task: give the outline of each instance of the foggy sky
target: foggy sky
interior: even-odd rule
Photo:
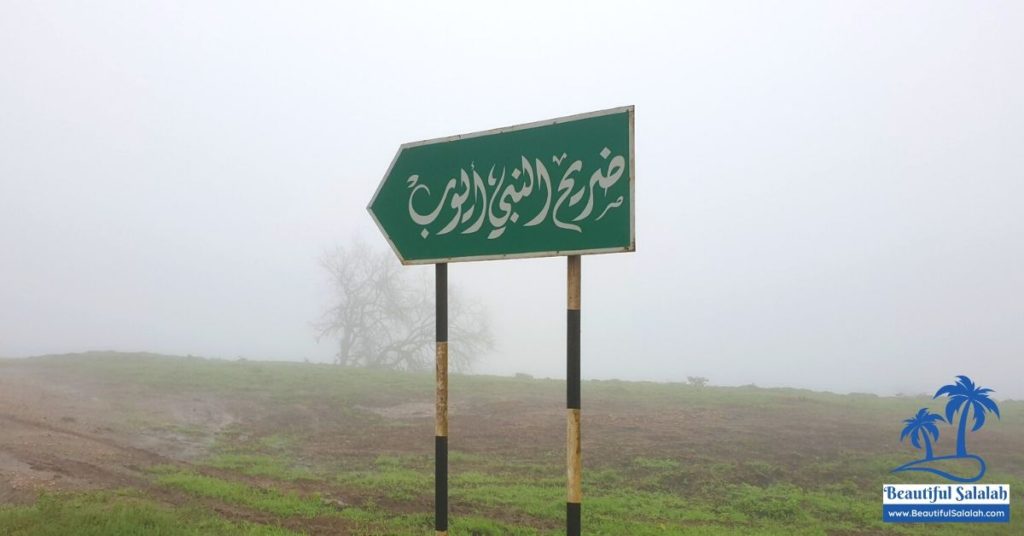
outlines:
[[[926,393],[964,373],[1003,396],[1024,397],[1024,105],[1024,6],[1015,2],[513,3],[503,9],[478,3],[347,5],[335,2],[58,3],[7,1],[0,6],[0,356],[112,349],[236,358],[329,361],[334,344],[315,341],[312,327],[331,296],[317,256],[356,237],[387,247],[364,209],[400,143],[632,104],[636,106],[636,253],[583,258],[583,378],[678,380],[698,374],[719,385],[747,384],[886,393]],[[560,258],[452,264],[450,283],[490,305],[499,349],[476,366],[476,372],[564,377],[565,260]]]

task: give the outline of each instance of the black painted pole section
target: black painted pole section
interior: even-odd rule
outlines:
[[[579,255],[568,256],[567,269],[567,444],[567,536],[581,536],[581,503],[582,499],[581,482],[580,409],[581,409],[580,336],[581,260]]]
[[[435,307],[436,329],[436,401],[435,424],[435,526],[436,536],[448,536],[448,420],[447,409],[448,387],[448,310],[447,263],[437,263],[435,267]]]

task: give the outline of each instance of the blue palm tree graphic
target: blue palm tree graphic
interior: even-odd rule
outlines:
[[[941,415],[931,414],[927,408],[922,408],[913,418],[904,420],[905,426],[901,435],[901,442],[909,436],[914,447],[920,449],[922,439],[924,443],[925,457],[899,466],[893,472],[911,471],[932,473],[956,482],[974,482],[980,480],[986,472],[985,460],[974,454],[969,454],[966,447],[966,436],[969,417],[973,414],[974,422],[971,431],[977,431],[985,425],[986,414],[991,412],[1001,419],[997,403],[988,396],[994,390],[977,386],[968,376],[957,376],[957,383],[941,386],[933,397],[935,399],[944,396],[948,397],[944,420]],[[939,434],[936,422],[944,422],[954,425],[954,417],[959,411],[956,454],[936,457],[932,455],[931,438],[938,440]],[[964,464],[973,464],[977,466],[977,473],[965,473]]]
[[[955,384],[945,385],[938,390],[933,398],[945,395],[949,398],[946,407],[946,420],[951,423],[957,411],[961,412],[957,438],[957,456],[967,456],[966,443],[966,429],[969,413],[973,413],[975,421],[971,431],[977,431],[985,425],[985,414],[990,411],[996,414],[997,418],[1001,418],[998,407],[994,400],[990,399],[988,393],[993,392],[992,389],[977,387],[969,377],[961,375]]]
[[[921,449],[921,441],[923,438],[925,453],[925,460],[931,460],[933,456],[931,440],[939,441],[939,430],[935,423],[936,421],[945,422],[942,416],[937,414],[932,413],[926,408],[921,408],[914,417],[904,420],[905,425],[900,438],[901,442],[909,435],[912,445],[916,448]]]

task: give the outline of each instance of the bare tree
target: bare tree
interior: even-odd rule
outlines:
[[[687,376],[687,381],[691,386],[700,387],[705,387],[709,383],[709,379],[705,377],[695,376]]]
[[[334,303],[314,325],[318,340],[336,337],[339,343],[336,364],[408,370],[427,369],[433,367],[434,345],[434,290],[431,279],[413,277],[397,261],[391,252],[377,250],[356,239],[349,247],[340,247],[323,255],[319,263],[329,272],[335,293]],[[454,370],[467,370],[478,357],[495,347],[487,312],[480,302],[466,303],[454,289],[449,289],[449,335],[452,345],[450,364]]]

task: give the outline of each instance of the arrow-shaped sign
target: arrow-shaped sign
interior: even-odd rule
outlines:
[[[635,247],[634,220],[634,109],[630,106],[481,132],[402,145],[367,208],[403,264],[422,264],[477,260],[634,251]]]

